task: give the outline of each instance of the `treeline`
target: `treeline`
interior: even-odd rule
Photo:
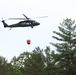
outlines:
[[[56,49],[55,50],[51,50],[50,47],[47,46],[46,49],[41,49],[38,47],[37,47],[31,52],[25,52],[21,53],[18,57],[14,56],[10,62],[9,64],[6,59],[4,57],[0,56],[0,75],[76,75],[76,27],[75,20],[73,20],[66,18],[68,19],[64,19],[62,23],[61,22],[59,27],[58,25],[59,31],[60,32],[54,31],[52,32],[57,36],[51,36],[56,40],[60,42],[56,43],[49,43],[54,46],[55,46]]]

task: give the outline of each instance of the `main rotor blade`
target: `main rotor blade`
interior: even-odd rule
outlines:
[[[10,20],[22,20],[33,19],[44,18],[48,17],[48,16],[36,17],[32,18],[28,18],[23,14],[26,18],[7,18]]]
[[[7,18],[10,20],[27,20],[24,18]]]
[[[44,16],[40,17],[30,18],[33,19],[44,18],[49,17],[47,16]]]
[[[29,19],[25,14],[21,14],[27,19]]]

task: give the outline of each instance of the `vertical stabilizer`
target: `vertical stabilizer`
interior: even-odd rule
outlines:
[[[8,27],[8,26],[3,19],[2,22],[4,26],[4,27]]]

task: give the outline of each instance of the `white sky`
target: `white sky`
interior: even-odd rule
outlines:
[[[4,56],[7,60],[10,60],[13,56],[17,56],[25,51],[31,51],[35,49],[35,47],[39,46],[41,48],[45,49],[47,45],[48,46],[52,47],[50,48],[53,49],[53,47],[48,43],[51,42],[55,42],[52,37],[55,34],[51,33],[55,30],[58,30],[58,27],[59,23],[62,23],[63,19],[70,18],[75,19],[76,21],[76,0],[0,0],[0,20],[5,19],[7,19],[13,17],[23,17],[22,14],[25,14],[27,17],[31,18],[35,17],[48,16],[48,18],[46,18],[34,19],[39,22],[40,22],[40,26],[34,27],[33,29],[29,28],[30,29],[26,28],[15,28],[11,30],[8,29],[10,28],[4,28],[2,23],[0,23],[0,55]],[[31,44],[29,45],[26,44],[26,40],[29,39],[31,40]],[[15,21],[6,21],[9,24],[15,23],[15,22]],[[20,21],[16,21],[16,22],[18,22]]]

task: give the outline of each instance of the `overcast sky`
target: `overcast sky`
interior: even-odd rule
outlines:
[[[29,28],[15,28],[11,30],[8,29],[10,28],[4,28],[2,23],[0,21],[0,55],[4,56],[7,60],[9,60],[14,56],[18,56],[19,54],[24,52],[25,51],[31,51],[35,49],[35,47],[39,46],[41,48],[45,49],[47,45],[48,46],[52,47],[50,48],[53,49],[53,47],[48,43],[51,42],[55,42],[52,37],[54,35],[53,33],[54,29],[56,32],[58,29],[59,22],[60,23],[62,23],[63,19],[69,18],[73,18],[71,19],[76,20],[76,0],[0,0],[0,20],[5,19],[11,18],[14,17],[18,17],[16,18],[21,17],[21,18],[25,17],[21,14],[25,14],[27,17],[31,18],[45,16],[49,16],[46,18],[33,19],[35,20],[39,22],[40,22],[40,26],[34,27],[33,29],[31,28],[27,29]],[[7,20],[6,23],[11,24],[18,22],[20,21],[11,21]],[[31,44],[29,45],[27,45],[26,40],[29,39],[31,40]]]

